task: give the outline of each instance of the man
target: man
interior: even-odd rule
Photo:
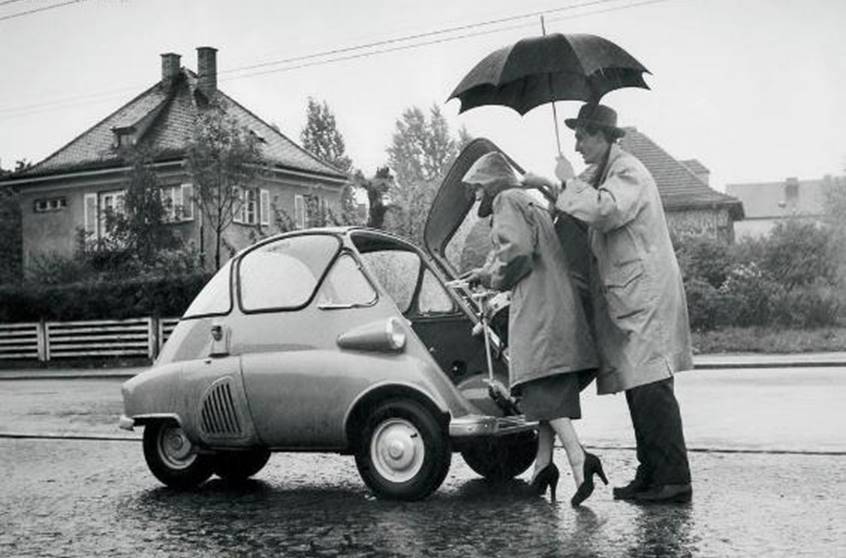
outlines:
[[[605,105],[586,104],[581,108],[577,118],[565,120],[566,125],[575,131],[576,149],[589,167],[581,177],[574,177],[571,165],[562,156],[556,169],[561,185],[529,172],[523,181],[525,187],[559,189],[556,205],[558,209],[588,224],[592,256],[591,281],[595,333],[600,353],[601,367],[597,380],[598,393],[603,394],[625,391],[636,438],[638,466],[635,478],[626,486],[614,489],[614,498],[644,502],[687,502],[691,497],[690,473],[679,408],[673,390],[673,373],[693,368],[687,309],[681,276],[671,243],[659,194],[653,178],[640,161],[620,148],[616,141],[626,133],[617,126],[617,113]]]

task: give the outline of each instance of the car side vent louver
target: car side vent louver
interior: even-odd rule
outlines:
[[[229,378],[213,384],[206,392],[201,409],[201,425],[204,433],[213,436],[240,436],[242,432],[241,423],[239,419],[230,384]]]

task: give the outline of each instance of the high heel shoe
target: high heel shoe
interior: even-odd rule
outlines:
[[[574,508],[578,506],[591,495],[594,490],[593,474],[598,475],[605,485],[608,485],[608,481],[603,469],[602,464],[597,456],[585,451],[585,460],[583,465],[584,479],[571,500],[571,504]]]
[[[532,480],[530,484],[532,491],[537,495],[542,496],[546,491],[547,487],[549,487],[551,494],[551,499],[556,500],[556,490],[559,478],[559,471],[554,463],[550,463],[541,470]]]

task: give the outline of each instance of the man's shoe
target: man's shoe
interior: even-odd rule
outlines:
[[[690,483],[685,484],[671,484],[654,486],[635,494],[633,498],[636,502],[649,503],[683,503],[690,502],[692,497],[692,488]]]
[[[615,487],[612,491],[614,500],[630,500],[634,499],[637,493],[645,491],[648,487],[648,483],[640,476],[636,476],[633,480],[623,487]]]

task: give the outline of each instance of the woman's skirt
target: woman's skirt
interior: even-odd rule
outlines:
[[[536,421],[547,421],[565,417],[572,419],[581,419],[580,392],[596,377],[596,370],[591,369],[575,372],[561,373],[529,381],[515,387],[518,392],[518,405],[527,420]]]

